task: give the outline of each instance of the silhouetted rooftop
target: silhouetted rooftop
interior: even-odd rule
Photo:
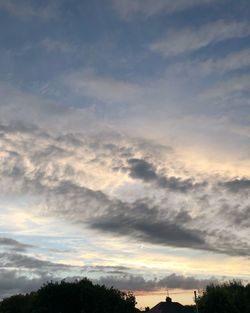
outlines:
[[[148,311],[150,313],[190,313],[190,310],[184,306],[177,302],[173,302],[172,303],[171,298],[167,297],[166,302],[161,302]]]

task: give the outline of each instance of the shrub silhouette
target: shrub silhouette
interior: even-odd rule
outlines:
[[[83,279],[83,280],[72,282],[61,281],[60,283],[56,282],[49,282],[41,287],[37,292],[33,292],[25,295],[16,295],[3,300],[0,305],[0,313],[118,313],[132,313],[137,312],[135,299],[132,293],[125,293],[113,288],[108,288],[104,286],[95,285],[87,279]]]

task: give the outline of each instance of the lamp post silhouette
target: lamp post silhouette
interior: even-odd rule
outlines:
[[[197,299],[197,293],[198,292],[194,291],[194,295],[196,308],[196,313],[199,313]]]

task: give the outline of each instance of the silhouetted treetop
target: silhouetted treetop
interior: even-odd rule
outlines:
[[[250,313],[250,284],[245,286],[240,282],[235,281],[231,282],[218,285],[210,285],[206,287],[206,290],[203,295],[198,298],[198,302],[199,313]]]
[[[87,279],[84,279],[79,281],[69,282],[64,281],[58,282],[49,282],[41,287],[37,292],[33,292],[25,295],[16,295],[3,300],[0,304],[0,313],[119,313],[132,313],[137,312],[135,299],[132,293],[125,293],[113,288],[108,288],[105,286],[95,285]]]

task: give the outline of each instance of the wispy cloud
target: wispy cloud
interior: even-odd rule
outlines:
[[[92,71],[79,71],[68,75],[63,78],[63,83],[67,86],[74,92],[82,96],[93,98],[103,102],[107,101],[112,102],[129,102],[133,101],[141,95],[143,91],[139,84],[124,80],[120,79],[115,79],[111,77],[103,77],[95,75]]]
[[[191,78],[189,79],[194,79],[198,77],[204,77],[208,75],[215,76],[219,76],[227,74],[230,72],[241,70],[247,70],[250,66],[250,49],[246,48],[238,51],[238,50],[222,56],[216,56],[212,58],[211,57],[202,59],[200,58],[189,59],[183,62],[177,62],[168,67],[167,72],[171,75],[185,75]]]
[[[77,51],[77,46],[73,44],[66,41],[53,39],[48,37],[47,37],[40,42],[40,46],[44,48],[49,52],[53,52],[58,53],[58,52],[67,53],[73,53]]]
[[[244,75],[236,75],[232,77],[228,78],[223,81],[220,80],[220,81],[213,85],[212,85],[203,92],[201,93],[200,98],[201,99],[220,99],[225,101],[226,100],[230,99],[235,98],[235,95],[239,95],[249,90],[250,84],[250,75],[246,74],[242,74]]]
[[[244,49],[239,51],[233,52],[224,56],[223,58],[211,59],[211,58],[206,60],[194,63],[193,66],[200,68],[198,67],[200,67],[202,71],[206,73],[221,72],[226,72],[235,70],[249,67],[250,65],[250,49]]]
[[[148,16],[165,13],[172,13],[178,11],[182,11],[190,8],[196,6],[200,6],[208,4],[213,2],[216,0],[204,0],[200,1],[196,0],[175,0],[177,1],[165,0],[120,0],[121,1],[112,0],[115,8],[119,13],[122,17],[126,18],[133,14],[138,13]]]
[[[23,254],[13,253],[0,253],[0,267],[5,268],[14,268],[18,269],[19,268],[32,270],[43,271],[45,272],[50,270],[57,271],[73,267],[69,265],[50,262],[50,261],[41,260],[37,258],[29,256]]]
[[[34,247],[31,245],[22,243],[13,239],[9,238],[1,237],[0,240],[0,247],[7,247],[14,251],[18,251],[18,252],[22,251],[26,251],[26,249]]]
[[[218,21],[208,23],[200,26],[192,27],[187,27],[182,29],[170,30],[161,38],[155,42],[150,45],[150,49],[155,52],[159,53],[166,57],[172,56],[184,53],[189,53],[196,50],[203,48],[211,44],[219,42],[227,39],[245,37],[250,35],[250,28],[249,23],[245,22],[218,20]]]
[[[53,4],[51,3],[44,6],[42,6],[35,4],[30,1],[22,1],[22,2],[14,0],[1,0],[0,3],[0,9],[4,10],[13,15],[18,16],[24,18],[26,17],[43,18],[47,19],[55,16],[56,14],[57,5],[57,1],[53,2]]]

